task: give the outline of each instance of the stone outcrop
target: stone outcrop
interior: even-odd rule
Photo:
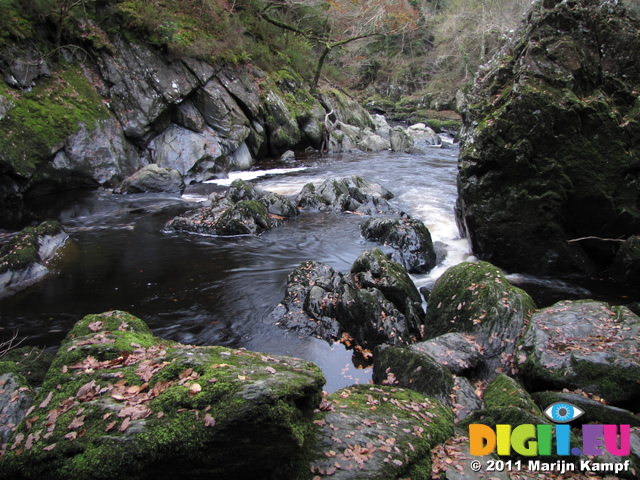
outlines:
[[[182,177],[177,170],[160,167],[155,164],[149,164],[131,176],[125,179],[118,190],[118,193],[156,193],[161,192],[172,193],[181,195],[185,189],[185,185]]]
[[[593,237],[608,239],[626,238],[640,232],[640,166],[637,86],[640,82],[640,20],[620,2],[611,0],[541,0],[534,3],[523,25],[508,44],[478,74],[473,88],[465,102],[459,166],[459,218],[477,256],[508,270],[541,274],[602,271],[614,260],[612,245],[594,238],[568,243],[570,239]]]

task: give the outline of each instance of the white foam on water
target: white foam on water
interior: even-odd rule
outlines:
[[[232,182],[238,179],[247,181],[256,179],[264,176],[277,175],[283,175],[295,172],[306,170],[308,167],[294,167],[292,168],[286,168],[263,170],[232,172],[229,173],[229,177],[225,179],[214,179],[205,181],[204,183],[214,184],[224,186],[230,186]]]

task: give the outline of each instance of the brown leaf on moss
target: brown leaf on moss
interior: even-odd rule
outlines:
[[[130,417],[126,417],[123,421],[119,428],[119,431],[123,432],[127,430],[131,422],[131,421]]]
[[[215,426],[216,423],[214,418],[209,414],[207,413],[204,418],[204,422],[206,427],[211,427]]]

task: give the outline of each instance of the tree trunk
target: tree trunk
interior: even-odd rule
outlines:
[[[312,94],[316,93],[319,80],[321,73],[325,60],[331,49],[331,45],[325,44],[325,47],[320,57],[319,57],[317,66],[313,81],[311,87],[311,92]]]

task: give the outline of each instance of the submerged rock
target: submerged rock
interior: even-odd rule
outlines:
[[[313,363],[289,357],[274,356],[220,347],[199,347],[187,346],[155,338],[144,322],[124,312],[115,311],[86,317],[76,324],[63,343],[46,378],[33,403],[35,407],[29,420],[20,423],[0,462],[0,474],[4,478],[37,477],[55,479],[84,478],[106,479],[115,478],[145,479],[196,478],[204,473],[222,479],[241,479],[286,478],[291,468],[298,468],[307,445],[315,436],[312,413],[320,401],[324,377]]]
[[[124,194],[139,193],[154,193],[161,192],[172,193],[181,195],[185,189],[185,185],[179,172],[174,169],[162,168],[155,164],[149,164],[131,176],[125,179],[117,191]]]
[[[38,281],[48,273],[47,263],[52,260],[58,251],[65,243],[68,238],[67,234],[59,223],[55,221],[47,221],[36,227],[28,227],[20,232],[6,244],[0,248],[0,296],[8,290],[16,291]]]
[[[323,403],[329,411],[317,413],[315,423],[318,427],[318,437],[311,454],[311,475],[329,475],[333,479],[353,480],[368,479],[389,480],[405,478],[431,478],[431,450],[453,434],[453,423],[451,411],[436,401],[414,391],[383,386],[357,385],[336,392],[327,397]]]
[[[318,337],[331,342],[338,339],[341,332],[345,332],[358,345],[369,349],[380,344],[407,344],[419,337],[424,315],[421,307],[420,296],[406,271],[398,264],[389,260],[380,250],[374,249],[363,253],[354,263],[349,274],[343,274],[320,262],[305,262],[289,275],[285,297],[270,315],[277,325],[298,334]]]
[[[532,315],[528,329],[521,342],[522,350],[518,357],[520,371],[524,379],[538,390],[547,389],[580,389],[588,393],[597,395],[614,405],[632,404],[637,411],[640,407],[640,366],[637,340],[640,334],[640,318],[625,307],[614,307],[602,302],[586,300],[582,301],[564,301],[539,311]]]
[[[459,165],[459,199],[457,208],[462,226],[467,233],[477,256],[510,271],[544,274],[602,271],[613,261],[613,248],[596,239],[567,243],[570,239],[597,237],[606,239],[625,238],[640,232],[640,154],[640,125],[636,118],[638,103],[636,88],[640,82],[640,19],[621,2],[605,0],[538,1],[534,3],[523,25],[508,45],[477,75],[464,112]]]
[[[368,239],[377,240],[393,249],[391,259],[401,264],[411,273],[428,273],[436,264],[436,255],[430,232],[422,221],[410,219],[373,218],[364,223],[361,228],[363,236]]]
[[[425,336],[429,339],[452,332],[465,333],[475,336],[474,341],[482,348],[483,360],[478,368],[481,375],[493,378],[497,373],[510,372],[514,366],[517,343],[522,335],[528,317],[535,308],[535,304],[526,292],[509,284],[503,273],[494,266],[486,262],[465,262],[448,269],[437,281],[430,295],[425,328]]]
[[[225,195],[214,197],[211,206],[203,207],[176,217],[168,222],[165,226],[165,231],[177,231],[211,235],[229,236],[238,235],[259,235],[265,231],[278,226],[285,220],[299,215],[298,209],[284,196],[260,189],[252,184],[241,180],[235,180]]]

